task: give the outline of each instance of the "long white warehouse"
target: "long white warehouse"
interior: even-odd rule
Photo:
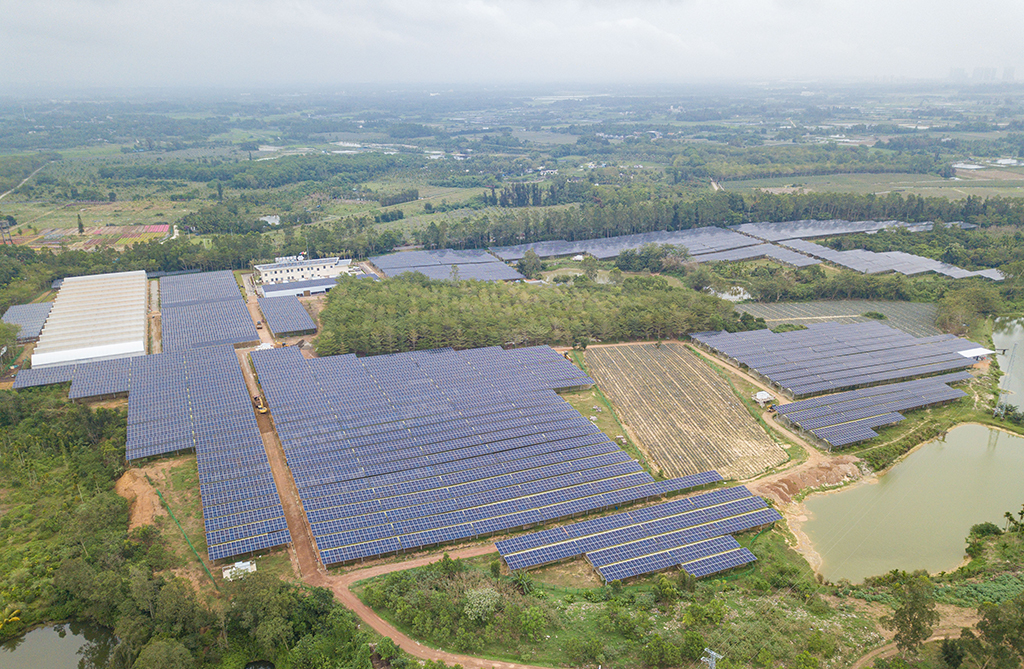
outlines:
[[[31,359],[33,368],[38,368],[89,361],[146,355],[147,280],[145,271],[127,272],[65,278],[41,333]]]

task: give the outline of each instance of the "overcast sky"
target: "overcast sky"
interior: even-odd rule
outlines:
[[[0,86],[248,86],[331,85],[349,83],[542,83],[579,84],[723,82],[874,79],[878,77],[947,78],[953,66],[972,71],[977,67],[1015,68],[1017,79],[1024,79],[1024,0],[687,0],[173,0],[0,0]]]

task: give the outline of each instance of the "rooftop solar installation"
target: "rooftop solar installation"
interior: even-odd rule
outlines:
[[[626,250],[635,250],[647,244],[668,244],[685,247],[692,256],[721,252],[742,247],[758,245],[758,240],[723,228],[703,227],[688,230],[651,232],[622,236],[575,241],[555,240],[492,248],[492,252],[504,261],[515,261],[524,257],[527,250],[533,250],[538,256],[547,257],[573,255],[586,253],[600,259],[614,258]]]
[[[264,297],[258,298],[259,306],[268,327],[275,336],[279,336],[288,334],[292,335],[312,333],[316,331],[316,324],[300,301],[294,295],[284,297]]]
[[[947,334],[919,338],[873,321],[862,323],[813,323],[804,330],[776,333],[766,330],[733,333],[715,332],[691,334],[694,341],[721,356],[747,367],[793,397],[802,397],[927,376],[966,368],[975,364],[975,360],[960,353],[977,347],[972,343]]]
[[[496,542],[496,547],[511,570],[527,569],[584,555],[606,582],[625,579],[678,566],[699,578],[754,561],[753,556],[740,547],[731,535],[767,525],[779,520],[781,516],[742,486],[711,491],[643,508],[584,521]],[[697,476],[708,482],[720,479],[714,471]]]
[[[444,249],[434,250],[403,252],[373,257],[369,260],[390,278],[409,272],[419,272],[434,280],[445,280],[450,279],[492,281],[525,279],[522,275],[488,252],[481,250],[459,250]]]
[[[17,337],[17,343],[31,341],[38,338],[53,305],[52,301],[34,304],[16,305],[10,307],[4,314],[2,319],[4,323],[16,325],[20,327]]]
[[[233,557],[290,542],[283,511],[237,357],[230,346],[222,346],[158,354],[132,359],[129,391],[126,457],[129,461],[190,449],[196,452],[208,552],[211,560]]]
[[[349,354],[308,360],[291,348],[255,351],[251,355],[323,562],[330,565],[484,535],[662,495],[699,485],[701,478],[657,482],[593,425],[552,391],[591,385],[594,381],[548,346],[507,350],[493,347],[463,351],[443,349],[358,358]]]
[[[809,399],[776,406],[775,410],[789,422],[811,433],[834,447],[840,447],[878,436],[872,428],[890,424],[903,420],[901,412],[966,397],[964,392],[946,385],[974,378],[969,372],[956,372],[948,374],[910,381],[866,388]]]

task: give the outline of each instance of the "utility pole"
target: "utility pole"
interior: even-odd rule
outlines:
[[[701,658],[701,662],[707,665],[709,669],[716,669],[716,661],[719,659],[723,659],[723,656],[705,647],[704,651],[705,655]]]

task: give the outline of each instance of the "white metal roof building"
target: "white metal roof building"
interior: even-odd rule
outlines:
[[[305,260],[297,258],[280,258],[276,263],[254,265],[255,277],[264,284],[311,280],[326,278],[333,278],[350,271],[351,259],[341,259],[337,257]]]
[[[144,271],[118,273],[66,278],[63,283],[40,335],[38,343],[32,355],[32,367],[37,368],[88,361],[137,356],[146,354],[147,326],[146,318],[148,293],[146,275]]]

